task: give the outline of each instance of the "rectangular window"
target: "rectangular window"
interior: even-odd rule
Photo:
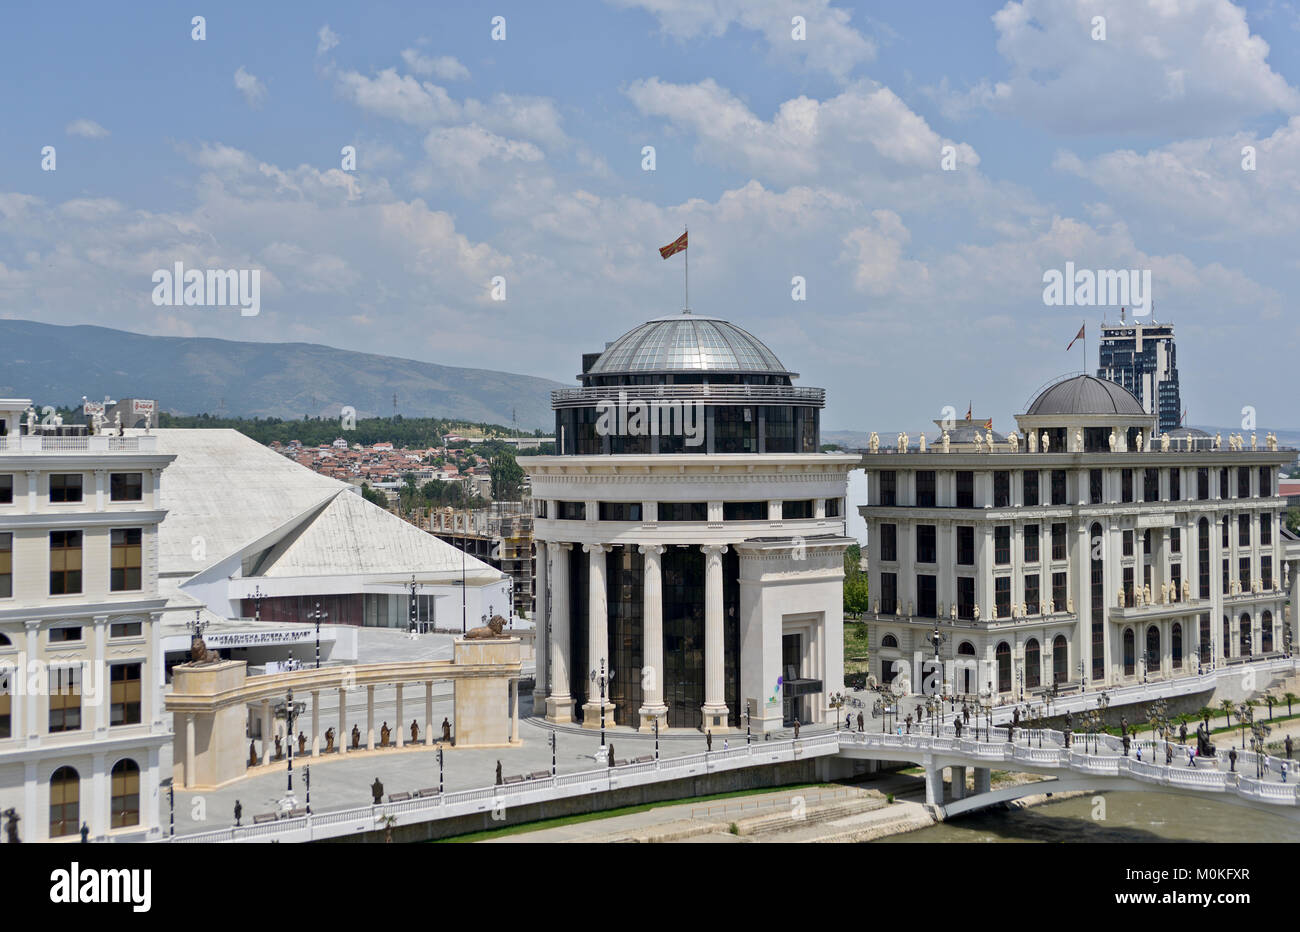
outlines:
[[[974,528],[970,526],[960,526],[956,527],[957,535],[957,565],[974,565],[975,561]]]
[[[62,626],[50,628],[48,632],[48,639],[51,643],[78,642],[82,640],[82,628],[79,626]]]
[[[957,577],[958,617],[963,620],[972,620],[974,616],[975,594],[975,581],[973,577]]]
[[[1261,580],[1264,591],[1273,590],[1272,556],[1261,556]]]
[[[1181,528],[1174,527],[1170,529],[1170,553],[1181,553]]]
[[[1038,563],[1040,555],[1040,526],[1035,524],[1025,526],[1023,535],[1024,545],[1024,559],[1026,563]]]
[[[920,617],[935,618],[937,614],[936,587],[936,576],[919,574],[916,576],[917,596],[917,613]]]
[[[52,531],[49,536],[50,544],[50,595],[79,594],[82,590],[82,531]]]
[[[1102,469],[1090,469],[1089,475],[1090,502],[1093,504],[1099,504],[1103,503],[1104,487],[1103,478],[1104,474]]]
[[[1122,556],[1129,557],[1134,556],[1134,532],[1131,530],[1126,530],[1122,532]]]
[[[932,470],[920,470],[915,473],[916,491],[916,506],[921,507],[936,507],[936,473]]]
[[[1274,495],[1272,477],[1272,469],[1268,466],[1261,466],[1258,471],[1259,483],[1259,496],[1264,497],[1270,497]],[[0,477],[1,482],[3,477]]]
[[[1230,497],[1229,476],[1229,470],[1226,466],[1219,470],[1219,499],[1227,499]]]
[[[1251,481],[1251,471],[1249,467],[1238,467],[1237,486],[1237,498],[1247,498],[1251,497],[1250,487]]]
[[[1055,572],[1052,577],[1052,600],[1055,604],[1057,611],[1065,611],[1068,604],[1067,581],[1068,577],[1066,572]]]
[[[707,502],[658,502],[658,521],[663,522],[692,521],[707,521],[708,517]]]
[[[889,615],[897,614],[897,578],[895,573],[881,573],[880,577],[881,581],[881,613]]]
[[[994,528],[995,560],[996,565],[1008,565],[1011,560],[1011,551],[1010,542],[1012,529],[1008,526],[998,526]]]
[[[956,508],[974,508],[974,475],[972,471],[956,471]]]
[[[1260,514],[1260,542],[1262,546],[1267,546],[1272,544],[1272,537],[1273,515],[1271,512],[1264,512]],[[0,565],[0,572],[2,572],[2,565]]]
[[[788,500],[783,502],[782,509],[782,520],[790,520],[813,519],[815,511],[813,500]]]
[[[110,624],[110,638],[120,638],[141,636],[142,632],[142,622],[119,622]]]
[[[1133,470],[1130,468],[1125,468],[1121,470],[1121,501],[1127,503],[1132,502],[1134,494],[1133,487]]]
[[[1221,574],[1222,576],[1222,591],[1225,595],[1229,594],[1231,590],[1230,561],[1227,557],[1222,560]]]
[[[883,506],[895,506],[897,503],[896,489],[897,481],[896,472],[892,470],[885,470],[880,472],[880,504]]]
[[[768,503],[764,501],[747,501],[743,502],[723,502],[723,521],[764,521],[768,519]]]
[[[830,518],[839,517],[841,514],[841,506],[842,500],[838,498],[825,499],[825,517]]]
[[[1024,503],[1027,506],[1037,506],[1039,503],[1039,473],[1036,471],[1025,471],[1023,475]]]
[[[134,591],[142,588],[141,576],[142,558],[142,529],[112,529],[111,534],[111,571],[110,585],[111,591]]]
[[[916,525],[916,560],[920,563],[937,563],[936,525]]]
[[[1053,470],[1051,473],[1051,503],[1054,505],[1062,505],[1067,504],[1066,479],[1066,470]]]
[[[1197,496],[1198,500],[1208,500],[1210,495],[1209,468],[1202,467],[1197,469]]]
[[[137,724],[141,723],[141,663],[129,663],[127,664],[114,664],[110,666],[110,726]]]
[[[1122,578],[1122,583],[1125,596],[1125,606],[1133,606],[1135,601],[1134,596],[1134,567],[1123,567]]]
[[[12,580],[13,532],[0,532],[0,598],[11,598],[13,594]]]
[[[535,516],[539,518],[548,518],[548,501],[543,499],[534,499],[534,506]]]
[[[577,501],[557,501],[557,520],[575,520],[580,521],[585,519],[585,503]]]
[[[1170,568],[1170,580],[1173,585],[1173,589],[1175,594],[1174,599],[1181,598],[1181,589],[1182,577],[1181,564],[1177,563],[1171,563]]]
[[[1039,582],[1040,578],[1038,574],[1029,574],[1025,576],[1025,600],[1029,614],[1039,614],[1040,608],[1040,587]]]
[[[67,667],[65,668],[52,668],[49,672],[49,705],[48,731],[52,733],[79,730],[81,726],[81,667]]]
[[[599,505],[599,520],[604,521],[637,522],[642,521],[642,502],[605,502],[601,501]]]
[[[1239,560],[1238,580],[1241,586],[1243,592],[1249,592],[1252,587],[1252,561],[1250,557],[1241,557]]]
[[[1144,468],[1143,484],[1144,502],[1156,502],[1160,500],[1159,489],[1159,468]]]
[[[49,479],[49,500],[53,503],[77,503],[82,502],[82,488],[83,476],[79,473],[73,474],[50,474]]]
[[[994,577],[996,613],[998,619],[1006,619],[1010,617],[1011,592],[1011,579],[1007,576]]]
[[[880,560],[888,562],[897,562],[897,526],[893,524],[880,524]]]
[[[0,474],[0,504],[13,504],[13,474]]]
[[[110,501],[142,501],[142,473],[110,473]]]
[[[1169,482],[1170,494],[1169,496],[1171,501],[1177,501],[1181,500],[1181,470],[1176,468],[1169,471]]]
[[[10,667],[8,671],[0,670],[0,739],[12,738],[12,709],[13,679],[15,674]]]
[[[1246,513],[1238,514],[1238,529],[1239,547],[1250,547],[1251,531],[1251,519],[1250,515]]]
[[[1065,560],[1067,552],[1066,539],[1066,524],[1062,522],[1052,524],[1052,560]]]
[[[994,470],[993,477],[994,500],[993,505],[997,508],[1010,507],[1010,472],[1005,470]]]

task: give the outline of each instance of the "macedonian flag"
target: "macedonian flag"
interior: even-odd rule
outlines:
[[[662,258],[666,259],[679,252],[685,251],[688,246],[688,235],[685,231],[682,235],[671,243],[659,249]]]

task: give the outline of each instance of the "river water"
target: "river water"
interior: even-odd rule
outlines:
[[[1199,842],[1300,842],[1300,823],[1242,806],[1180,795],[1146,792],[1112,792],[1046,803],[1025,809],[987,810],[903,835],[884,838],[875,843],[904,843],[967,842],[971,843],[1074,842],[1133,843],[1178,841]],[[1104,813],[1094,800],[1104,799]],[[1095,820],[1094,809],[1104,816]]]

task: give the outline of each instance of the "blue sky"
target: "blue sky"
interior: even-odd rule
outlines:
[[[829,389],[826,427],[914,431],[966,401],[1005,430],[1033,387],[1084,362],[1063,349],[1080,325],[1119,309],[1045,307],[1041,275],[1050,268],[1152,269],[1157,317],[1177,324],[1185,403],[1195,423],[1233,424],[1253,404],[1262,425],[1295,426],[1282,390],[1300,337],[1293,308],[1300,193],[1300,12],[1284,1],[1142,0],[867,3],[664,0],[579,1],[562,4],[231,4],[183,11],[172,3],[36,5],[8,11],[0,51],[6,98],[0,142],[0,316],[256,341],[293,340],[572,380],[581,356],[646,319],[681,309],[680,257],[663,263],[654,250],[691,225],[692,308],[728,318],[763,338],[806,383]],[[151,273],[179,261],[191,268],[261,268],[263,311],[153,306]],[[342,146],[357,146],[357,171],[341,170]],[[506,41],[491,40],[491,15],[506,17]],[[939,169],[944,145],[957,151],[956,171]],[[792,277],[807,280],[807,301],[791,300]],[[42,171],[42,147],[56,147],[57,170]],[[1241,148],[1256,148],[1257,170],[1242,171]],[[641,170],[644,145],[656,147],[656,171]],[[194,14],[205,15],[206,39],[191,39]],[[491,299],[493,277],[506,278],[506,301]],[[807,39],[792,39],[792,16],[805,17]],[[1093,39],[1095,15],[1106,17],[1106,39]]]

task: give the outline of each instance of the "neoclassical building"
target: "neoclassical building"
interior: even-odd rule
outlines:
[[[820,453],[819,419],[825,391],[792,384],[795,377],[759,339],[727,321],[686,312],[646,322],[582,361],[581,387],[553,392],[558,455],[519,458],[531,480],[535,512],[538,642],[536,709],[552,721],[601,726],[603,668],[605,723],[645,729],[660,727],[770,731],[792,721],[826,721],[831,694],[843,688],[842,598],[847,478],[858,456]]]
[[[1131,393],[1116,383],[1081,374],[1050,385],[1016,419],[1020,430],[974,449],[934,435],[921,444],[878,443],[861,458],[868,477],[868,503],[858,509],[868,525],[872,608],[868,621],[873,674],[884,681],[905,670],[915,679],[917,657],[933,660],[935,631],[939,632],[946,691],[973,695],[987,688],[1003,702],[1027,698],[1054,683],[1067,690],[1175,678],[1246,658],[1280,654],[1285,648],[1283,558],[1290,558],[1279,521],[1286,501],[1277,494],[1278,468],[1293,460],[1294,452],[1278,452],[1274,438],[1193,438],[1152,433],[1157,422]]]

